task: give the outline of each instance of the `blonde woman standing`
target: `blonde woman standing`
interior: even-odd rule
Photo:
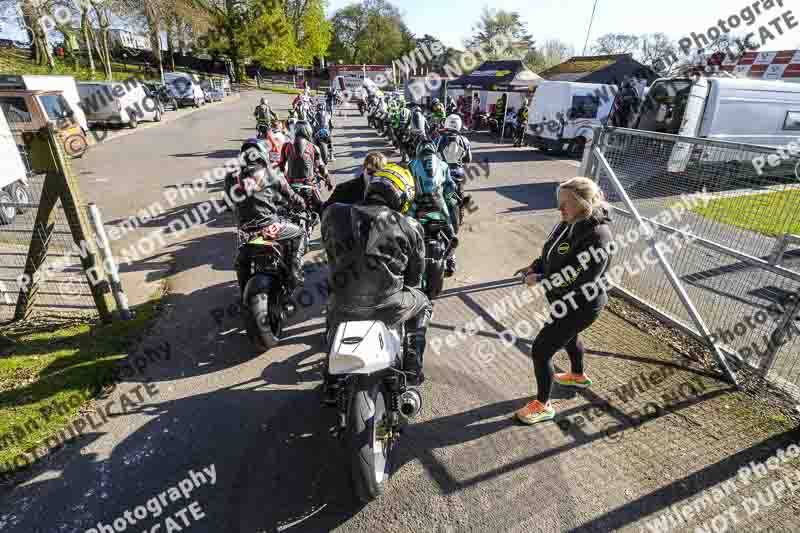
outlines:
[[[610,257],[609,250],[612,239],[609,224],[610,220],[602,192],[591,179],[583,177],[576,177],[562,184],[558,193],[559,208],[561,219],[546,241],[541,254],[525,272],[525,282],[531,286],[542,283],[551,307],[550,322],[543,327],[533,343],[532,350],[537,386],[537,398],[516,412],[516,418],[527,425],[554,418],[555,411],[549,401],[553,381],[561,385],[586,388],[591,385],[591,381],[583,371],[584,347],[578,335],[597,320],[608,301],[604,276],[608,269]],[[554,374],[552,358],[562,348],[569,354],[571,368],[570,372]]]

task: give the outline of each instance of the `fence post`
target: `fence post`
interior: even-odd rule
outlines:
[[[36,171],[46,171],[46,176],[26,261],[25,275],[28,282],[25,287],[21,287],[15,311],[15,319],[23,319],[28,315],[37,295],[39,283],[38,274],[47,256],[47,252],[54,225],[51,222],[57,200],[61,201],[74,243],[82,250],[89,248],[85,255],[81,254],[80,260],[101,320],[110,321],[111,317],[109,302],[106,297],[104,284],[94,282],[91,272],[95,273],[95,278],[102,279],[95,256],[91,249],[91,240],[87,238],[89,225],[81,209],[77,184],[62,148],[61,143],[53,126],[49,125],[38,132],[30,139],[32,163]],[[87,246],[81,246],[85,242]]]
[[[98,248],[103,261],[104,268],[106,268],[110,286],[118,309],[123,320],[130,320],[133,316],[129,308],[126,296],[122,287],[117,266],[105,231],[100,212],[95,203],[91,202],[88,207],[89,209],[89,218],[96,236],[98,237]]]
[[[728,364],[724,354],[712,339],[712,335],[684,288],[680,280],[660,248],[656,244],[653,230],[643,219],[609,164],[598,147],[594,147],[594,154],[599,164],[598,171],[601,166],[620,195],[622,200],[646,235],[649,246],[654,250],[662,267],[684,306],[701,333],[711,347],[715,357],[728,379],[738,388],[739,384]]]
[[[770,341],[767,347],[767,352],[764,357],[759,368],[760,375],[766,378],[774,363],[781,344],[775,341],[778,334],[783,335],[791,327],[797,327],[794,323],[795,318],[800,312],[800,297],[793,292],[787,304],[784,305],[785,313],[777,327],[770,336]]]

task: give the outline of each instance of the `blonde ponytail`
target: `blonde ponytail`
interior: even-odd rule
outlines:
[[[603,207],[607,207],[604,193],[594,181],[586,177],[578,176],[567,181],[561,184],[559,188],[562,190],[567,190],[571,192],[579,203],[584,209],[584,216],[590,216],[594,208]]]

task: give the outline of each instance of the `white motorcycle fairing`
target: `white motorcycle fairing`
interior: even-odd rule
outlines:
[[[388,328],[382,321],[358,321],[344,322],[339,325],[332,343],[329,358],[329,367],[328,372],[332,375],[357,374],[371,374],[390,367],[402,356],[403,344],[399,330]]]

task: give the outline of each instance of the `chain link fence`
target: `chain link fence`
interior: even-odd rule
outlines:
[[[0,224],[0,325],[14,320],[21,287],[25,282],[24,277],[31,242],[37,240],[45,245],[47,263],[58,267],[41,276],[32,311],[50,314],[83,314],[95,316],[96,307],[89,284],[81,266],[79,248],[74,244],[63,206],[59,200],[53,212],[50,224],[52,230],[48,240],[47,227],[35,222],[45,176],[40,175],[29,178],[31,204],[10,203],[0,204],[0,209],[7,213],[15,212],[10,222]],[[78,209],[87,209],[82,204]]]
[[[617,281],[617,288],[630,298],[693,335],[704,337],[693,314],[695,310],[723,353],[733,360],[746,364],[796,393],[800,388],[800,325],[798,321],[800,286],[800,255],[794,235],[800,233],[800,179],[796,176],[797,157],[774,158],[780,164],[764,167],[761,173],[753,163],[756,158],[774,156],[777,151],[763,147],[623,129],[607,129],[597,133],[596,149],[586,155],[584,171],[594,175],[612,205],[612,229],[624,245],[614,259],[626,269]],[[663,251],[680,285],[676,285],[667,269],[645,262],[653,245],[640,235],[634,209],[654,231],[653,239],[664,243]],[[682,299],[680,286],[691,301],[690,306]]]

